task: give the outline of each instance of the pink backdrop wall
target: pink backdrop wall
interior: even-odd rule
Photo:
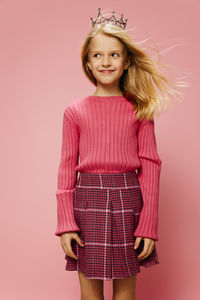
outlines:
[[[147,269],[142,269],[137,280],[137,299],[172,300],[196,300],[200,298],[199,279],[199,221],[200,217],[199,184],[199,112],[200,108],[199,95],[199,56],[200,50],[199,29],[199,20],[200,2],[196,0],[147,1],[88,1],[80,2],[74,1],[54,0],[14,1],[0,1],[0,37],[1,41],[0,54],[1,156],[1,208],[0,213],[1,227],[1,257],[0,298],[5,300],[16,299],[24,300],[41,299],[80,299],[79,283],[77,273],[65,271],[64,253],[61,247],[59,238],[54,236],[56,224],[56,202],[55,193],[61,142],[61,131],[62,113],[67,104],[77,98],[93,93],[94,88],[81,71],[80,48],[90,26],[90,16],[96,17],[98,8],[115,10],[118,18],[122,12],[128,20],[127,29],[136,26],[137,30],[129,32],[135,40],[151,39],[163,50],[175,44],[180,44],[162,55],[162,61],[171,65],[178,76],[186,72],[192,87],[181,90],[185,93],[182,103],[177,102],[156,120],[156,130],[158,149],[163,162],[161,177],[160,198],[159,241],[157,245],[160,261],[160,265]],[[105,282],[105,299],[112,299],[112,282]]]

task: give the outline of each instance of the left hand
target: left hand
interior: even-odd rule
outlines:
[[[155,244],[155,240],[149,238],[141,237],[136,237],[134,245],[134,249],[138,248],[139,245],[142,239],[144,240],[144,244],[143,251],[138,255],[138,259],[140,260],[145,258],[149,256],[152,252],[154,249]]]

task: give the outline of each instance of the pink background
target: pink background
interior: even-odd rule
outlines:
[[[85,1],[81,2],[73,1],[56,0],[0,1],[0,34],[1,41],[0,54],[1,144],[1,227],[1,261],[0,298],[5,300],[10,299],[30,300],[41,299],[55,300],[80,299],[80,292],[77,272],[64,271],[65,263],[64,254],[58,237],[54,236],[56,225],[56,200],[55,196],[58,166],[60,155],[62,115],[67,104],[77,98],[92,94],[95,90],[81,70],[80,47],[90,28],[90,16],[96,17],[99,5],[103,9],[115,10],[118,18],[122,12],[128,20],[127,29],[136,26],[136,32],[130,30],[130,34],[136,41],[148,38],[162,50],[178,44],[162,55],[162,61],[171,65],[176,76],[188,75],[187,79],[191,84],[190,88],[183,88],[184,96],[182,103],[175,101],[173,107],[156,119],[156,130],[158,149],[163,162],[160,191],[159,224],[159,240],[157,247],[161,264],[148,269],[142,269],[137,280],[137,299],[172,300],[196,300],[200,298],[199,277],[199,252],[200,248],[199,233],[200,206],[199,195],[199,124],[198,120],[200,107],[199,96],[199,55],[200,51],[199,28],[200,1],[195,0],[147,1]],[[112,282],[105,282],[105,299],[112,299]]]

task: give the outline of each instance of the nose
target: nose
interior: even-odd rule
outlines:
[[[102,63],[103,67],[104,66],[110,65],[110,59],[106,56],[104,56]]]

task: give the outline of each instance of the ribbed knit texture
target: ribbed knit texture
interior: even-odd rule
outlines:
[[[144,204],[140,216],[139,223],[133,235],[136,236],[147,237],[158,241],[158,215],[159,193],[159,185],[161,165],[161,161],[157,149],[154,127],[154,119],[150,121],[144,120],[140,121],[136,119],[136,113],[131,103],[123,96],[88,96],[88,97],[75,100],[66,107],[63,115],[62,144],[61,157],[58,172],[58,181],[56,194],[57,200],[57,227],[55,235],[60,236],[61,233],[72,231],[81,231],[74,220],[73,199],[73,193],[75,188],[78,172],[105,173],[118,173],[127,172],[138,169],[138,178],[140,183]]]

